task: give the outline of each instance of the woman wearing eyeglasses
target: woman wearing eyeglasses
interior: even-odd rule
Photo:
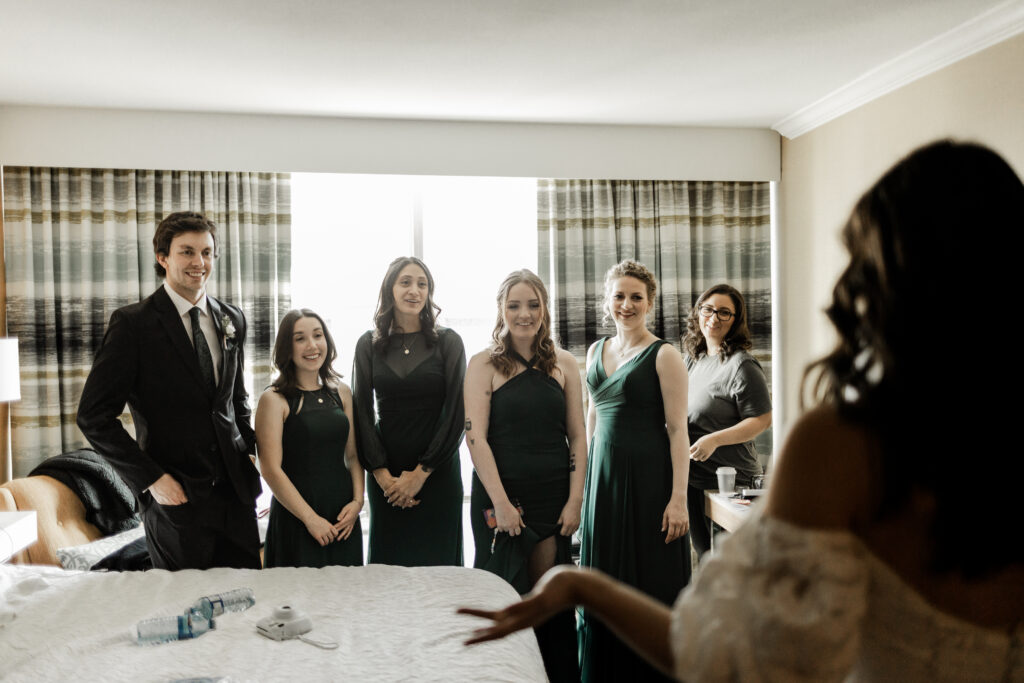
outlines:
[[[689,378],[688,401],[688,427],[691,457],[687,502],[691,526],[691,541],[699,556],[709,550],[711,538],[710,521],[704,514],[704,491],[718,489],[716,470],[725,465],[736,469],[736,487],[749,487],[753,477],[763,473],[752,440],[771,425],[771,401],[762,366],[748,351],[752,347],[743,295],[728,284],[718,284],[710,288],[702,294],[687,321],[687,332],[683,341]]]

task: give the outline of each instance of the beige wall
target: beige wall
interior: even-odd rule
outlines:
[[[775,387],[777,443],[797,415],[799,379],[807,362],[829,350],[834,340],[829,323],[821,312],[829,299],[834,282],[846,260],[838,238],[842,224],[860,195],[893,163],[919,145],[943,136],[975,140],[995,148],[1024,177],[1024,33],[920,79],[793,140],[782,139],[782,180],[779,187],[778,280],[775,329],[780,332],[775,354],[782,370]]]

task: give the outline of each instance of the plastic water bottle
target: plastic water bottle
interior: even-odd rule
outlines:
[[[153,645],[171,641],[189,639],[198,637],[210,630],[216,628],[215,623],[212,619],[203,618],[200,614],[187,615],[162,617],[140,621],[137,626],[137,643],[141,645]]]
[[[196,613],[208,620],[228,612],[238,612],[246,610],[256,603],[252,588],[239,588],[227,592],[203,597],[197,600],[186,613]]]

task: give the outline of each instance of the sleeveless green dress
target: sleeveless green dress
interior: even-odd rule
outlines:
[[[660,383],[656,370],[656,356],[664,340],[657,341],[620,366],[609,378],[601,360],[606,339],[600,341],[586,381],[597,415],[596,429],[591,440],[581,528],[581,565],[596,568],[670,606],[691,577],[688,535],[667,544],[661,528],[663,514],[672,492],[672,465]],[[584,611],[579,631],[580,661],[584,681],[668,680],[618,640],[609,629]]]
[[[341,509],[354,498],[351,475],[343,459],[350,426],[337,393],[324,388],[317,391],[304,391],[288,401],[289,414],[284,423],[282,437],[282,469],[308,504],[322,517],[333,523]],[[274,498],[271,502],[269,524],[265,542],[264,567],[292,566],[321,567],[333,565],[354,566],[363,564],[362,529],[358,518],[349,537],[322,547],[308,532],[304,524]]]
[[[556,544],[555,564],[571,564],[571,538],[561,535],[558,520],[569,496],[570,467],[566,425],[566,403],[564,391],[555,378],[533,367],[538,358],[527,361],[513,354],[526,368],[492,393],[487,436],[503,486],[510,500],[521,507],[526,527],[518,537],[496,532],[487,525],[484,511],[494,506],[475,470],[472,477],[470,514],[476,552],[474,566],[498,574],[523,594],[529,590],[528,560],[537,543],[554,536]],[[579,681],[573,611],[567,610],[535,629],[548,676],[551,681]]]

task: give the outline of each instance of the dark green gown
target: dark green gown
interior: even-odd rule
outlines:
[[[323,388],[315,392],[305,391],[288,401],[289,414],[283,426],[282,441],[282,469],[308,504],[323,518],[334,524],[341,509],[353,499],[352,479],[343,459],[350,427],[339,397],[333,392]],[[289,566],[321,567],[333,565],[363,565],[362,529],[358,518],[348,539],[331,543],[322,547],[309,533],[304,524],[274,498],[271,503],[268,529],[265,542],[264,563],[266,567]]]
[[[474,470],[471,492],[471,522],[476,550],[474,566],[498,574],[523,594],[530,589],[527,562],[535,544],[551,536],[556,538],[556,564],[571,563],[570,537],[561,536],[558,520],[569,496],[570,465],[566,426],[566,403],[563,389],[554,378],[533,367],[536,358],[529,362],[514,354],[527,369],[512,378],[492,393],[487,436],[503,486],[510,500],[521,507],[526,527],[520,535],[513,537],[506,533],[495,534],[487,525],[483,511],[494,507],[491,500]],[[548,677],[553,681],[579,680],[572,610],[567,610],[536,630]]]
[[[665,532],[661,531],[663,514],[672,492],[672,466],[660,382],[655,368],[658,349],[667,342],[659,340],[622,365],[608,378],[602,362],[604,339],[599,342],[586,380],[597,415],[596,429],[591,441],[581,529],[581,565],[596,568],[670,606],[691,577],[688,535],[665,545]],[[579,634],[581,668],[584,681],[668,680],[615,637],[609,629],[584,611]]]
[[[452,329],[440,329],[438,342],[429,348],[422,334],[391,335],[392,347],[384,355],[373,350],[370,331],[357,342],[353,375],[354,408],[359,455],[367,474],[367,493],[370,514],[369,563],[409,566],[463,565],[462,514],[463,489],[458,449],[463,433],[464,414],[462,388],[466,364],[462,340]],[[385,466],[394,477],[421,464],[433,470],[416,497],[420,504],[403,510],[389,504],[371,472]],[[403,349],[408,348],[413,352],[403,356]]]

